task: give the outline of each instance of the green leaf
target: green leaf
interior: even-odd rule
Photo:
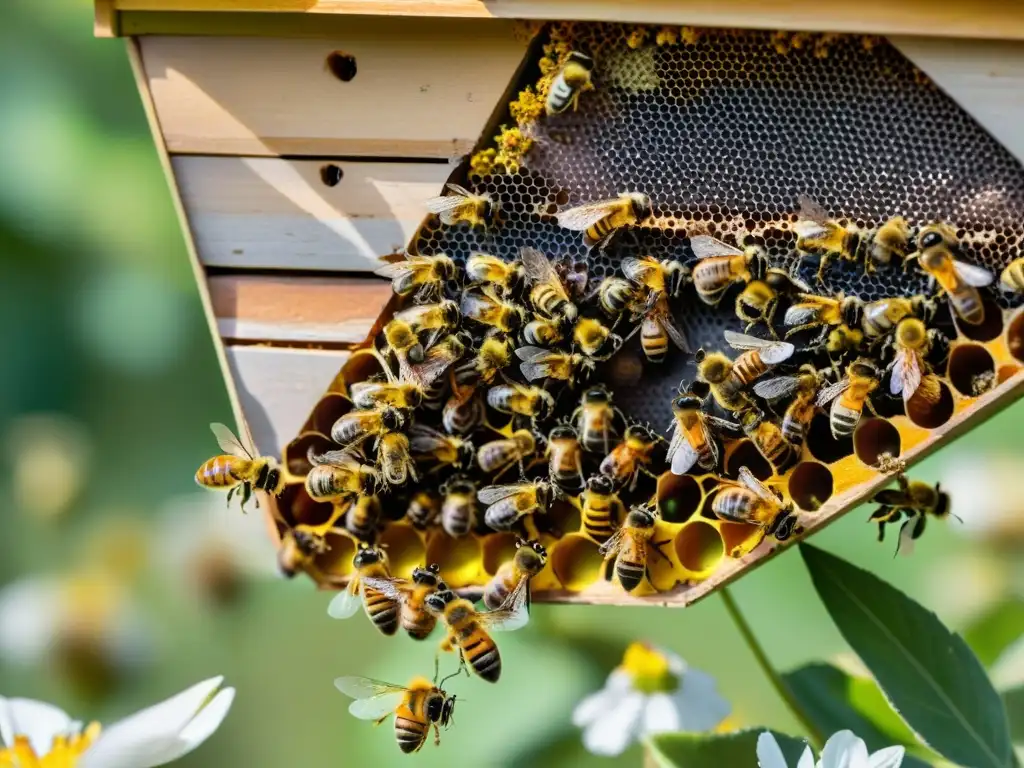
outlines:
[[[930,746],[951,761],[976,768],[1007,768],[1013,758],[1006,712],[982,665],[961,638],[947,629],[934,614],[873,575],[813,546],[801,544],[800,549],[818,594],[844,638],[871,671],[885,695],[907,724]]]
[[[1017,598],[1011,598],[997,604],[985,612],[968,627],[964,630],[964,638],[974,651],[983,665],[990,667],[1008,646],[1024,634],[1024,600]]]
[[[1002,697],[1008,716],[1012,742],[1019,744],[1024,744],[1024,685],[1002,692]]]
[[[759,729],[723,734],[689,733],[684,732],[659,734],[648,738],[646,744],[651,762],[660,768],[722,768],[726,766],[756,766],[756,746],[759,735],[769,729]],[[801,740],[772,731],[790,766],[795,766],[806,745]]]
[[[856,677],[828,664],[814,663],[782,675],[783,682],[794,696],[804,713],[820,732],[827,736],[848,728],[867,743],[870,753],[893,745],[902,745],[911,750],[924,751],[913,733],[892,709],[874,681],[868,678]],[[929,764],[908,754],[902,764],[906,768],[926,768]]]

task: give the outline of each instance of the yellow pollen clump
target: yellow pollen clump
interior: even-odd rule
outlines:
[[[621,668],[632,678],[634,688],[640,692],[650,694],[662,692],[672,692],[678,688],[679,679],[670,669],[668,660],[664,654],[646,643],[634,642],[626,649]]]
[[[50,750],[45,755],[37,755],[27,737],[23,735],[15,735],[13,747],[0,748],[0,768],[74,768],[77,764],[79,757],[89,748],[99,735],[101,728],[99,723],[94,722],[79,733],[54,737]]]

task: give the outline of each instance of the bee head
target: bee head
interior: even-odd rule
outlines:
[[[371,547],[366,547],[359,550],[355,555],[353,559],[353,564],[354,568],[358,569],[379,563],[384,560],[384,555],[379,549]]]
[[[605,387],[600,385],[589,388],[583,393],[583,402],[592,405],[606,404],[611,402],[611,395]]]
[[[643,193],[630,193],[629,196],[632,212],[638,222],[645,220],[653,216],[654,214],[651,198]]]
[[[932,227],[927,227],[922,232],[919,238],[919,244],[922,249],[931,249],[944,244],[944,240],[942,234],[936,229]]]
[[[927,330],[923,322],[917,318],[909,317],[901,320],[897,326],[895,334],[897,342],[903,346],[915,349],[923,345],[927,337]]]
[[[672,408],[674,412],[679,412],[698,409],[703,405],[703,399],[689,392],[679,394],[672,402]]]
[[[439,583],[439,568],[438,564],[434,563],[429,565],[425,568],[419,567],[414,568],[412,575],[412,581],[416,584],[435,586]]]
[[[732,361],[723,354],[718,352],[714,353],[702,355],[698,361],[698,376],[708,383],[715,384],[723,382],[729,375],[732,369]]]
[[[844,321],[851,326],[856,326],[860,324],[863,306],[863,302],[858,296],[845,296],[840,302],[840,311]]]
[[[650,528],[654,526],[656,517],[653,511],[649,507],[639,505],[631,508],[627,516],[626,525],[635,528]]]
[[[441,711],[440,718],[440,723],[443,727],[447,727],[452,721],[456,697],[454,694],[444,700]]]
[[[464,468],[468,467],[472,464],[475,457],[475,447],[470,441],[466,440],[460,441],[456,450],[456,464],[460,467]]]
[[[593,493],[605,496],[613,494],[615,490],[615,485],[613,479],[603,474],[596,474],[589,477],[586,483],[587,490]]]
[[[797,516],[793,514],[791,505],[779,512],[769,529],[768,533],[773,536],[779,541],[785,541],[793,534],[797,520]]]
[[[525,541],[519,540],[516,545],[517,549],[515,556],[515,561],[521,570],[534,575],[543,569],[547,561],[547,551],[539,541]]]
[[[445,484],[441,486],[441,492],[446,495],[458,494],[459,495],[475,495],[476,486],[474,482],[464,475],[453,475]]]
[[[382,409],[381,416],[381,424],[387,430],[392,432],[400,429],[403,425],[405,420],[403,414],[399,409],[392,406],[387,406]]]
[[[851,363],[848,369],[848,373],[851,377],[872,378],[876,379],[880,377],[880,373],[876,365],[870,360],[866,358],[858,358]]]
[[[418,364],[423,362],[424,358],[424,349],[421,343],[417,341],[408,347],[405,354],[407,358],[411,363]]]
[[[429,611],[440,613],[444,612],[446,606],[457,598],[454,592],[452,592],[442,580],[437,584],[437,590],[425,598],[425,604]]]
[[[554,427],[549,434],[549,443],[558,440],[576,440],[578,437],[576,431],[572,426],[565,424],[561,424]]]
[[[624,435],[624,440],[644,443],[652,442],[655,438],[651,430],[648,426],[641,424],[632,424],[626,427]]]

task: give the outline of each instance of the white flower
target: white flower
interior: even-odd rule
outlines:
[[[223,677],[216,677],[202,682],[160,703],[143,710],[104,729],[96,722],[84,728],[58,707],[35,700],[0,697],[0,742],[0,766],[31,766],[35,768],[151,768],[169,763],[191,752],[214,733],[229,711],[235,694],[234,688],[220,688]]]
[[[819,760],[816,764],[810,747],[805,748],[795,768],[899,768],[904,758],[905,749],[901,746],[891,746],[869,755],[865,742],[850,731],[844,730],[832,735],[825,744]],[[781,749],[773,735],[767,731],[758,737],[757,748],[758,764],[760,768],[788,768]]]
[[[963,524],[955,526],[953,530],[974,538],[990,540],[1002,545],[1018,543],[1024,535],[1024,505],[1016,492],[1024,463],[1014,455],[1001,454],[991,455],[987,454],[982,457],[958,456],[955,461],[942,468],[942,489],[950,494],[953,510]]]
[[[718,694],[714,678],[702,671],[690,668],[677,655],[636,641],[627,648],[621,665],[610,674],[604,688],[582,700],[573,713],[573,724],[584,729],[583,742],[587,750],[597,755],[612,756],[620,754],[633,742],[650,734],[672,731],[707,731],[715,728],[728,716],[730,709],[728,702]]]

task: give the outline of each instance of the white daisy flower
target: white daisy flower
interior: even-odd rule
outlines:
[[[843,730],[832,735],[825,744],[819,760],[815,762],[810,746],[806,747],[794,768],[899,768],[904,758],[905,748],[901,746],[888,747],[870,754],[864,741],[848,730]],[[757,755],[759,768],[788,768],[785,758],[774,736],[767,731],[759,736],[757,744]]]
[[[36,700],[0,697],[0,767],[65,768],[153,768],[181,758],[207,740],[218,728],[230,709],[235,693],[233,688],[220,688],[223,678],[217,677],[202,682],[160,703],[143,710],[104,729],[96,721],[84,727],[56,706]]]
[[[942,489],[949,493],[953,501],[953,508],[963,524],[952,527],[954,531],[978,539],[987,540],[1005,546],[1019,544],[1024,536],[1024,504],[1016,491],[1024,464],[1017,456],[1003,454],[986,455],[982,458],[958,456],[957,460],[942,468]]]
[[[674,731],[711,731],[729,715],[730,705],[717,691],[715,679],[704,672],[688,667],[681,658],[672,653],[644,643],[634,642],[627,648],[621,665],[610,674],[604,688],[582,700],[573,713],[573,723],[584,730],[583,741],[587,750],[597,755],[612,756],[620,754],[632,743],[650,734]]]

